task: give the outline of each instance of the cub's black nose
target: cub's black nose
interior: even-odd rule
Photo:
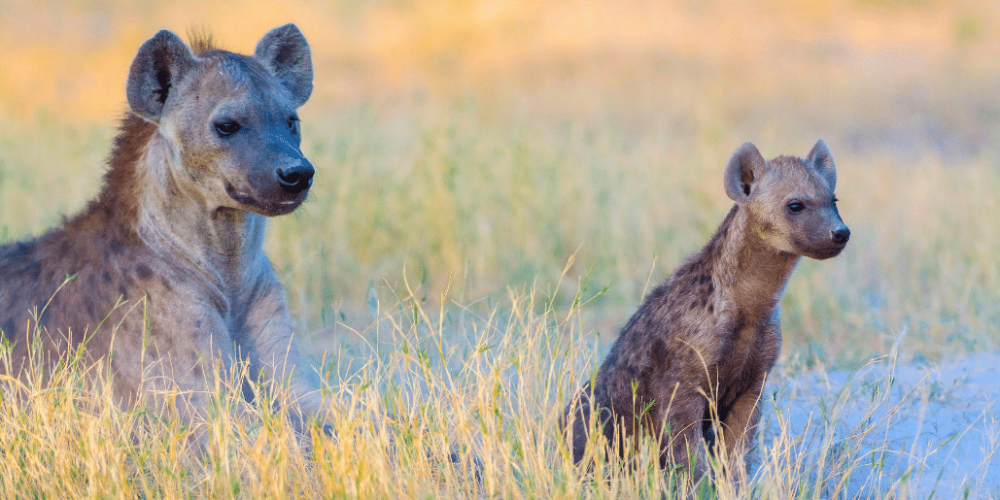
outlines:
[[[831,231],[833,241],[837,243],[846,243],[849,239],[850,235],[850,231],[846,226],[837,230]]]
[[[307,189],[311,186],[312,178],[314,174],[314,169],[310,166],[297,166],[287,170],[277,169],[277,177],[282,188],[288,193],[295,194],[299,193]]]

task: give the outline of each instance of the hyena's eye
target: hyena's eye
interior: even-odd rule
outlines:
[[[800,202],[793,202],[788,205],[789,210],[794,213],[796,213],[801,212],[805,207],[803,206],[805,205]]]
[[[234,121],[223,121],[215,123],[215,128],[217,132],[220,137],[228,137],[238,132],[241,128],[240,124]]]
[[[300,122],[298,118],[294,117],[290,117],[288,121],[288,127],[292,135],[298,135],[299,133]]]

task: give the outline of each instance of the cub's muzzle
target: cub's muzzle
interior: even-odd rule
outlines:
[[[842,226],[842,227],[835,230],[831,230],[831,238],[833,242],[842,244],[847,242],[850,237],[850,230],[846,226]]]

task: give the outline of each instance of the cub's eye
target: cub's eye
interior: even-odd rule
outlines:
[[[288,127],[292,135],[298,135],[299,133],[300,123],[299,119],[295,117],[291,117],[288,121]]]
[[[215,123],[215,128],[217,132],[220,137],[228,137],[238,132],[241,128],[240,124],[234,121],[223,121]]]
[[[803,204],[800,202],[793,202],[788,205],[788,207],[791,212],[796,213],[800,212],[805,208]]]

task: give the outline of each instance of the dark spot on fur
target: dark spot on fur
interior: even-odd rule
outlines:
[[[696,309],[697,305],[696,302],[692,301],[689,305],[687,309],[692,310]]]
[[[739,311],[735,320],[733,334],[738,335],[742,331],[744,327],[746,322],[743,311]]]
[[[15,323],[12,317],[7,319],[7,320],[3,325],[2,330],[4,333],[4,337],[9,340],[13,337],[15,328]]]
[[[200,319],[195,321],[195,327],[197,328],[201,328],[202,324],[202,322]]]
[[[147,280],[154,274],[151,268],[145,264],[141,264],[136,267],[136,272],[140,280]]]
[[[166,291],[170,292],[171,290],[172,292],[172,286],[171,286],[169,281],[165,278],[161,278],[161,283]]]
[[[103,279],[105,283],[110,283],[112,280],[112,278],[109,272],[105,271],[103,274]]]
[[[124,246],[121,244],[120,240],[116,238],[112,238],[109,242],[109,248],[113,254],[117,254],[121,252]]]
[[[33,251],[35,246],[34,242],[18,242],[13,245],[13,250],[9,257],[13,260],[23,260],[28,258],[29,254]]]
[[[216,294],[212,294],[211,299],[212,304],[220,315],[226,316],[228,309],[228,305],[226,302],[225,298],[220,295]]]
[[[709,314],[714,314],[714,303],[709,303],[708,310]]]
[[[707,297],[703,297],[701,300],[701,306],[702,308],[706,308],[707,306]]]
[[[41,274],[41,265],[39,261],[33,261],[27,265],[27,270],[30,275],[32,281],[37,281]]]
[[[95,306],[92,297],[88,296],[85,300],[85,308],[89,317],[94,318],[96,317],[95,310]]]
[[[122,285],[120,285],[118,290],[119,290],[120,295],[124,296],[122,297],[127,297],[127,290],[126,286]]]
[[[160,351],[166,355],[170,353],[173,349],[174,345],[174,338],[170,335],[165,335],[161,334],[158,330],[152,330],[150,334],[156,336],[156,346]]]
[[[707,274],[705,274],[701,276],[700,280],[700,284],[704,284],[710,281],[711,277]]]
[[[676,310],[672,310],[667,316],[667,324],[672,326],[673,325],[679,320],[679,317],[680,313]]]
[[[714,285],[713,283],[709,283],[707,289],[707,293],[710,295],[714,293]]]
[[[655,360],[664,361],[665,363],[667,356],[667,350],[664,339],[657,339],[657,341],[653,344],[652,349],[652,355]]]

